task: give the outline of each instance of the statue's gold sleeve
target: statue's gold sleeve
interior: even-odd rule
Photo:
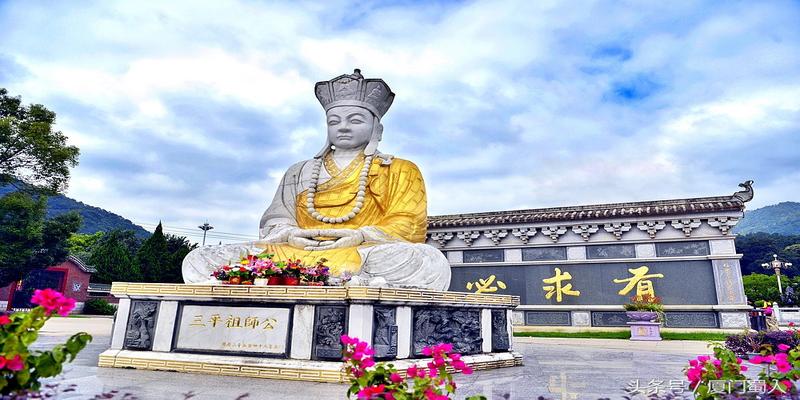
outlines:
[[[422,175],[415,164],[406,160],[396,159],[387,169],[388,181],[385,205],[385,213],[376,225],[379,229],[392,236],[411,242],[421,243],[425,241],[427,226],[427,204],[425,186]]]

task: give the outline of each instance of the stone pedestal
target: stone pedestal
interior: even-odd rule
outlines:
[[[341,334],[355,336],[373,345],[377,360],[391,360],[402,372],[412,364],[426,364],[422,350],[426,346],[447,342],[476,370],[521,365],[521,356],[512,351],[512,311],[520,302],[516,296],[385,288],[353,287],[198,285],[134,283],[117,283],[112,286],[112,294],[120,298],[120,305],[114,326],[111,348],[100,355],[99,366],[176,371],[326,382],[343,382],[348,378],[341,373]]]
[[[660,335],[660,322],[640,321],[634,321],[632,322],[627,322],[631,330],[631,336],[630,340],[641,341],[661,341],[662,339]]]

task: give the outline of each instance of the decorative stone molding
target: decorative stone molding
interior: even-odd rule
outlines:
[[[613,234],[617,240],[621,239],[623,234],[631,229],[631,224],[627,222],[616,222],[612,223],[608,223],[604,224],[604,230],[609,233]]]
[[[587,260],[586,251],[586,246],[571,246],[566,248],[566,255],[568,260]]]
[[[529,240],[535,236],[536,232],[536,228],[516,228],[512,230],[512,235],[516,237],[525,244],[527,244]]]
[[[671,221],[671,224],[675,229],[682,230],[686,237],[690,237],[693,230],[701,226],[701,219],[681,219],[679,220],[675,220]]]
[[[478,238],[479,238],[481,234],[480,231],[462,231],[457,233],[457,237],[463,241],[464,241],[467,247],[471,246],[473,241]]]
[[[549,237],[554,243],[558,241],[559,237],[567,232],[567,228],[563,226],[547,226],[541,228],[541,233]]]
[[[504,238],[508,235],[508,231],[504,229],[495,229],[491,230],[483,231],[483,235],[488,238],[492,241],[494,245],[499,245],[503,238]]]
[[[735,255],[735,243],[732,237],[731,239],[714,240],[709,240],[710,248],[710,255]]]
[[[748,328],[749,326],[748,314],[745,312],[719,312],[720,324],[720,328],[727,329],[733,329]]]
[[[591,234],[596,233],[599,229],[598,224],[579,224],[581,225],[576,225],[572,227],[572,231],[582,237],[584,241],[588,241]]]
[[[642,231],[647,232],[651,239],[655,238],[658,232],[666,227],[665,221],[642,221],[637,223],[637,227]]]
[[[655,244],[651,243],[646,243],[642,244],[635,244],[635,253],[637,258],[652,258],[656,257],[656,248]]]
[[[432,240],[438,244],[440,248],[444,248],[447,243],[454,237],[453,233],[449,232],[434,232],[429,235]]]
[[[711,218],[707,221],[710,226],[718,228],[723,235],[728,235],[734,226],[739,222],[739,218],[731,217],[715,217]]]
[[[586,311],[571,311],[572,323],[573,326],[577,326],[586,327],[591,326],[590,312]]]

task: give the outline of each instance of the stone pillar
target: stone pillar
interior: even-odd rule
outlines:
[[[373,311],[373,305],[357,304],[351,304],[349,308],[348,325],[348,335],[352,337],[356,337],[372,345],[372,333]]]
[[[312,352],[312,345],[314,334],[313,328],[314,318],[314,305],[299,304],[294,306],[291,335],[291,351],[290,358],[295,359],[299,359],[310,360]]]
[[[121,350],[123,347],[128,321],[130,311],[131,301],[129,298],[123,298],[119,300],[115,319],[112,334],[110,349],[113,350]]]
[[[172,350],[172,342],[178,307],[178,301],[161,301],[159,307],[152,350],[155,351],[168,352]]]
[[[397,307],[396,318],[396,323],[398,327],[398,350],[397,359],[404,359],[409,358],[410,354],[412,337],[412,311],[411,307],[401,306]]]
[[[481,309],[481,335],[483,339],[482,344],[482,351],[485,353],[492,353],[492,317],[490,309]]]

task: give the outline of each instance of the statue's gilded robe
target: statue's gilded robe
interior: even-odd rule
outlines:
[[[390,284],[444,290],[449,286],[450,274],[449,263],[439,250],[424,244],[427,225],[427,208],[424,182],[418,168],[410,161],[395,158],[390,161],[375,156],[369,170],[365,199],[360,213],[345,223],[333,224],[321,222],[311,216],[306,209],[306,193],[311,184],[312,159],[291,166],[284,176],[273,201],[262,217],[260,228],[261,241],[248,244],[247,251],[274,253],[276,259],[300,259],[310,264],[324,257],[334,276],[347,272],[367,278],[382,277]],[[315,198],[315,207],[323,216],[340,217],[349,213],[355,204],[363,155],[342,170],[327,158],[320,175]],[[358,229],[365,236],[365,242],[359,246],[327,250],[311,251],[292,247],[286,241],[287,231],[298,227],[304,229]],[[243,252],[247,246],[242,245],[225,246],[202,254],[190,254],[184,262],[184,279],[188,281],[193,269],[197,280],[204,271],[197,268],[201,263],[220,259],[230,252]]]
[[[262,219],[265,223],[277,216],[292,217],[280,211],[288,209],[283,200],[286,195],[295,197],[294,215],[297,226],[304,229],[358,229],[362,227],[372,227],[366,234],[368,241],[362,246],[321,251],[310,251],[294,248],[288,245],[270,245],[263,250],[275,254],[277,259],[300,259],[307,263],[312,263],[320,258],[325,258],[334,275],[347,271],[357,274],[363,263],[357,247],[363,247],[366,253],[377,243],[399,242],[424,243],[427,226],[426,195],[423,179],[416,165],[406,160],[393,159],[390,165],[382,165],[382,159],[376,158],[372,163],[368,175],[367,190],[362,210],[352,219],[344,223],[334,224],[321,222],[310,215],[306,207],[307,188],[303,186],[302,171],[298,181],[291,174],[288,179],[295,184],[295,190],[276,195],[276,200]],[[355,205],[363,157],[359,157],[341,172],[331,162],[326,162],[326,172],[334,177],[318,185],[315,200],[315,208],[324,216],[337,217],[347,215]],[[288,185],[282,185],[285,191]]]

